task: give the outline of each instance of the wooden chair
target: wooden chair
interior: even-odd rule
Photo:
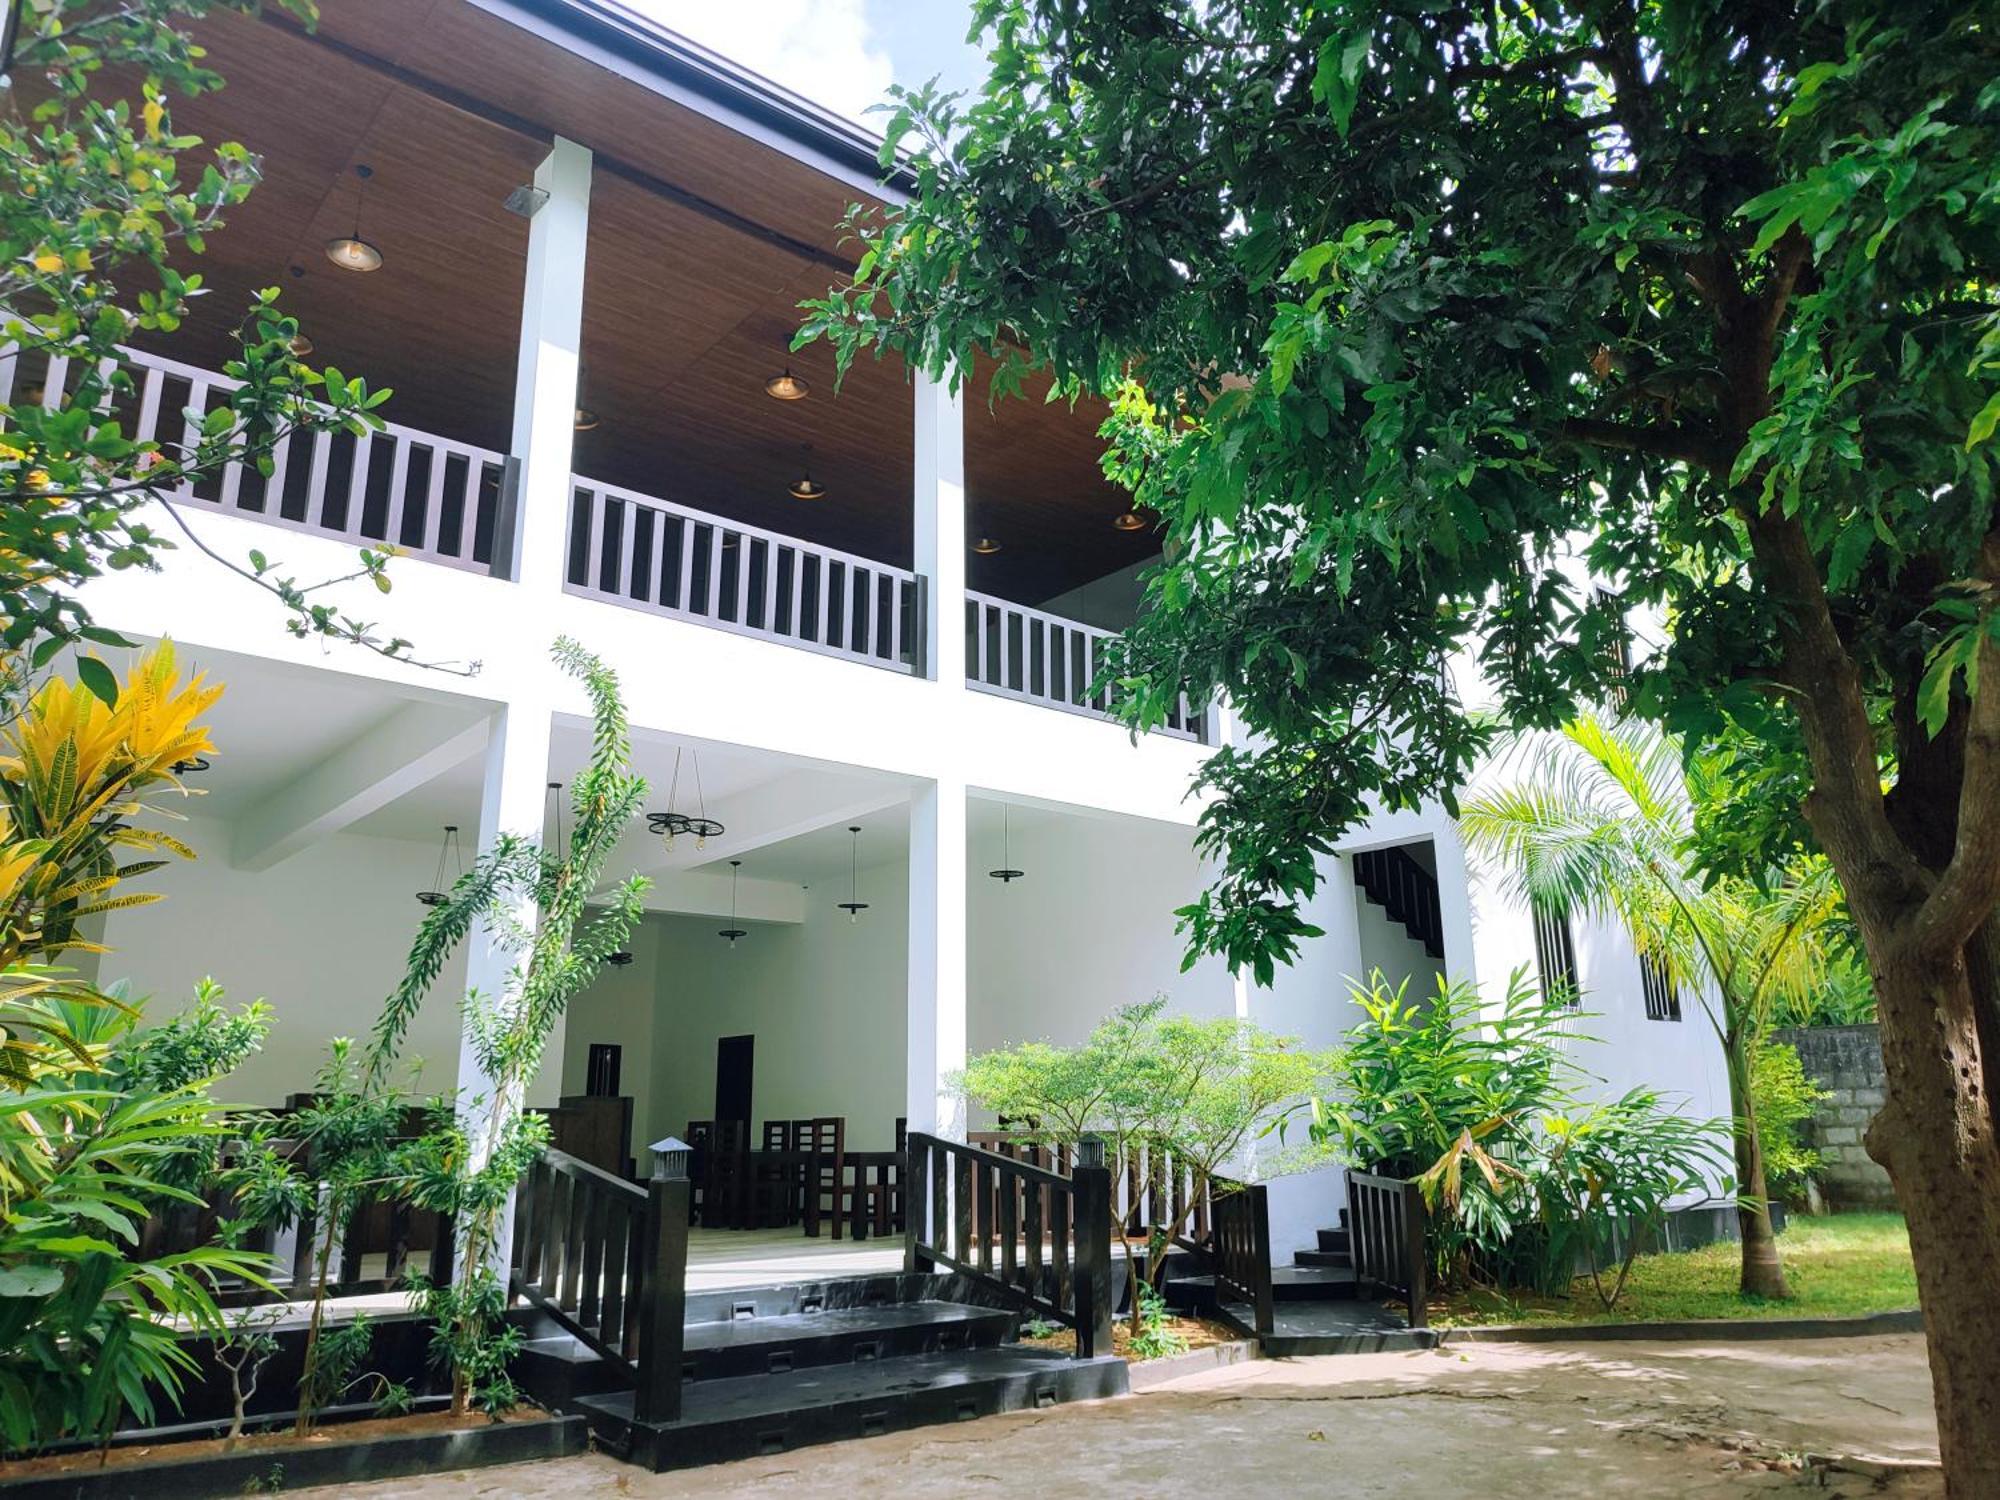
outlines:
[[[797,1223],[802,1216],[806,1174],[799,1147],[799,1121],[768,1120],[763,1124],[761,1156],[752,1163],[751,1212],[754,1227],[783,1227]]]
[[[718,1227],[747,1228],[750,1212],[749,1151],[750,1128],[747,1121],[719,1120],[714,1123],[706,1195],[708,1207],[704,1214],[703,1224]]]
[[[691,1184],[691,1222],[698,1223],[706,1222],[704,1216],[707,1209],[707,1186],[714,1124],[713,1120],[689,1120],[684,1139],[690,1150],[689,1168]]]
[[[841,1239],[845,1207],[845,1117],[819,1117],[806,1122],[807,1132],[799,1147],[808,1154],[804,1209],[806,1235],[817,1238],[821,1220],[831,1218],[833,1239]]]

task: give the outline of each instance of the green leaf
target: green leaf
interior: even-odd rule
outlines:
[[[87,689],[109,707],[116,707],[119,693],[117,680],[110,668],[97,657],[80,657],[75,664],[78,678]]]
[[[2000,390],[1996,390],[1992,396],[1972,419],[1964,445],[1966,451],[1991,438],[2000,423]]]
[[[57,1266],[26,1265],[0,1269],[0,1297],[33,1298],[48,1296],[61,1289],[64,1279],[64,1272]]]

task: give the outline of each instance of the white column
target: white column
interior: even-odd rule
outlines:
[[[535,175],[535,185],[549,195],[531,219],[519,346],[511,454],[520,464],[510,575],[524,588],[558,592],[563,586],[581,336],[592,154],[585,148],[559,136]]]
[[[963,781],[946,780],[926,784],[913,795],[910,815],[907,1064],[906,1109],[909,1129],[962,1139],[966,1126],[963,1105],[946,1092],[944,1078],[965,1066],[967,1042],[967,799]]]
[[[928,648],[929,677],[955,688],[963,687],[965,679],[964,599],[966,572],[963,394],[950,389],[949,384],[918,374],[915,383],[914,486],[914,569],[929,580],[927,613],[923,625]]]

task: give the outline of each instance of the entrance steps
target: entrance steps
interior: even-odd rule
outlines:
[[[517,1365],[516,1380],[546,1405],[586,1416],[599,1447],[654,1471],[699,1466],[887,1432],[1126,1392],[1126,1364],[1110,1357],[1079,1361],[1059,1352],[1015,1343],[1021,1315],[983,1301],[979,1288],[959,1277],[900,1274],[692,1294],[687,1303],[680,1417],[670,1422],[639,1421],[625,1368],[550,1326],[536,1327]]]

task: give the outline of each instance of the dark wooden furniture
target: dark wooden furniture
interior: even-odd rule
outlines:
[[[811,1158],[807,1171],[805,1198],[805,1233],[817,1238],[821,1222],[830,1221],[832,1238],[841,1239],[848,1187],[845,1171],[845,1117],[819,1117],[806,1122],[807,1132],[798,1146]]]
[[[1426,1211],[1420,1186],[1414,1181],[1348,1170],[1348,1231],[1358,1289],[1365,1294],[1395,1296],[1406,1303],[1410,1327],[1427,1327],[1429,1264]]]
[[[555,1149],[617,1175],[631,1178],[637,1174],[632,1151],[633,1100],[628,1096],[585,1095],[562,1096],[556,1108],[541,1111],[550,1123],[550,1143]]]

